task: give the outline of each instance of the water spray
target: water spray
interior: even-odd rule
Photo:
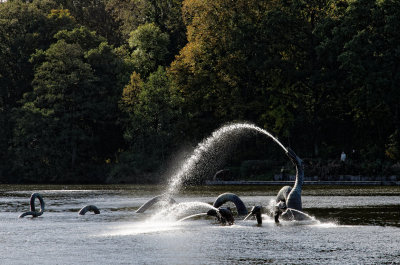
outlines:
[[[241,135],[244,131],[252,131],[260,133],[265,135],[269,137],[274,141],[287,153],[289,151],[279,142],[280,141],[267,131],[255,125],[247,123],[236,123],[234,124],[226,125],[213,132],[211,136],[205,139],[201,142],[198,145],[191,156],[186,160],[178,171],[171,179],[166,193],[171,195],[178,192],[183,181],[193,175],[196,166],[210,150],[212,150],[228,137],[237,134]],[[209,162],[215,162],[214,160]]]

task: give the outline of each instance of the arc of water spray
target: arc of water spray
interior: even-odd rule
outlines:
[[[289,151],[279,142],[280,141],[267,131],[255,125],[247,123],[236,123],[234,124],[226,125],[213,132],[211,136],[205,139],[201,142],[198,145],[191,156],[187,159],[176,174],[171,178],[168,189],[166,193],[171,195],[177,191],[185,178],[200,160],[203,154],[212,148],[213,145],[217,143],[220,139],[229,134],[235,131],[240,130],[250,130],[255,131],[268,136],[274,141],[287,153]]]
[[[207,216],[207,213],[197,213],[199,214],[194,214],[183,218],[177,221],[178,222],[182,222],[188,219],[199,217],[203,216]]]

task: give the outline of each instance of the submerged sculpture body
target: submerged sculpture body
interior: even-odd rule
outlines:
[[[222,193],[224,194],[220,194],[214,202],[212,207],[219,208],[216,210],[212,209],[207,212],[208,217],[209,216],[214,216],[218,222],[224,225],[226,225],[224,224],[230,225],[234,224],[234,218],[231,209],[228,207],[219,207],[221,206],[227,202],[231,202],[235,204],[238,214],[239,215],[247,215],[248,213],[247,209],[245,205],[241,199],[235,194],[231,193]]]
[[[230,193],[224,193],[218,196],[218,197],[213,204],[213,207],[218,208],[225,203],[230,201],[234,203],[236,207],[237,211],[239,215],[247,215],[248,213],[247,209],[243,202],[236,194]]]
[[[85,215],[88,211],[94,212],[94,214],[100,214],[100,210],[94,205],[88,205],[80,209],[79,213],[77,214],[81,215]]]
[[[177,202],[167,194],[162,194],[157,196],[156,196],[151,199],[141,206],[136,212],[137,213],[144,213],[144,212],[155,204],[161,201],[166,202],[169,204],[174,204]]]
[[[234,223],[234,218],[230,208],[228,207],[220,207],[220,208],[216,210],[214,209],[209,210],[207,213],[208,216],[212,216],[216,217],[217,222],[224,225],[233,225]]]

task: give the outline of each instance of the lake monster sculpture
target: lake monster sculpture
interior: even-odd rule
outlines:
[[[304,170],[303,161],[296,155],[294,151],[288,148],[286,154],[295,166],[296,168],[296,176],[295,183],[293,187],[289,186],[282,187],[278,194],[276,198],[276,204],[274,207],[274,214],[273,212],[275,222],[279,224],[279,218],[282,218],[284,220],[309,220],[310,216],[302,212],[302,203],[301,196],[302,188],[304,177]]]

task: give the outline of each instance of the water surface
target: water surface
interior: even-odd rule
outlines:
[[[115,185],[111,186],[16,186],[2,185],[0,189],[0,237],[2,241],[0,250],[1,264],[212,264],[263,264],[268,263],[293,264],[400,264],[400,187],[303,187],[303,210],[316,218],[314,222],[282,222],[278,227],[268,215],[263,215],[263,225],[258,227],[255,220],[244,220],[237,218],[234,226],[220,226],[212,218],[201,216],[180,222],[176,221],[188,215],[204,212],[220,193],[231,192],[238,194],[247,206],[259,205],[268,206],[280,187],[195,187],[183,189],[174,199],[181,205],[172,212],[157,207],[143,214],[134,214],[135,210],[152,197],[161,193],[166,188],[158,186]],[[21,213],[29,210],[29,198],[32,192],[41,193],[46,203],[46,212],[39,218],[17,218]],[[89,213],[84,216],[78,216],[79,208],[92,203],[101,209],[100,216]]]

